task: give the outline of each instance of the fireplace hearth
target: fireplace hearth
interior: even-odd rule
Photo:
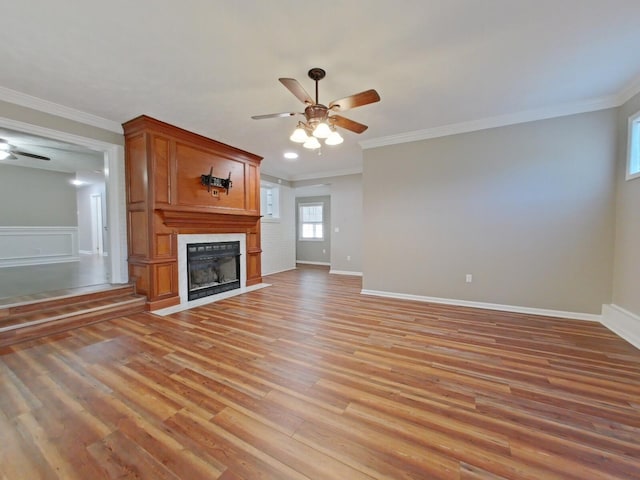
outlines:
[[[240,259],[241,255],[240,242],[236,241],[224,242],[192,243],[186,244],[188,297],[189,301],[236,289],[241,287],[240,276]]]

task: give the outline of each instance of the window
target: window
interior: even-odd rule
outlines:
[[[637,113],[629,118],[628,141],[628,149],[627,172],[626,176],[627,180],[634,178],[640,177],[640,112]]]
[[[260,208],[263,219],[279,219],[279,187],[274,185],[263,183],[260,190],[261,191]]]
[[[299,240],[324,240],[323,217],[323,203],[308,203],[306,204],[299,204]]]

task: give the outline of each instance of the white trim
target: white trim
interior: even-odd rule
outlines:
[[[104,254],[110,257],[110,283],[125,283],[129,281],[128,273],[127,222],[126,201],[125,194],[126,190],[125,177],[124,146],[113,144],[104,151],[106,168],[105,177],[107,211],[108,239],[109,237],[108,251]]]
[[[286,179],[288,181],[298,181],[315,179],[322,178],[338,177],[343,176],[362,173],[363,171],[362,167],[346,169],[323,172],[312,174],[306,174],[302,175],[292,176]]]
[[[121,134],[123,133],[122,126],[116,122],[59,104],[52,102],[4,87],[0,87],[0,100],[15,104],[78,122]]]
[[[618,106],[624,104],[634,96],[640,92],[640,75],[635,78],[624,88],[616,95],[616,102]]]
[[[330,263],[326,262],[322,262],[306,261],[296,260],[296,264],[302,264],[315,265],[326,266],[330,266]]]
[[[180,305],[186,305],[187,309],[201,304],[200,300],[207,300],[203,303],[209,303],[220,298],[228,298],[222,295],[227,292],[219,293],[191,301],[188,298],[188,277],[187,254],[187,244],[202,243],[227,242],[239,242],[240,254],[240,270],[239,287],[229,292],[246,291],[246,260],[247,256],[246,241],[246,234],[242,233],[221,234],[213,233],[207,234],[177,234],[178,281]]]
[[[79,250],[79,252],[78,253],[82,255],[93,255],[94,252],[90,250]]]
[[[605,304],[602,308],[602,319],[601,323],[610,330],[639,349],[640,349],[640,317],[614,304]]]
[[[576,312],[563,311],[516,306],[452,299],[405,294],[390,292],[370,290],[363,289],[360,294],[391,298],[433,303],[458,306],[504,311],[507,312],[520,313],[580,320],[601,322],[601,315]]]
[[[275,274],[289,271],[294,270],[297,268],[295,267],[291,267],[267,273],[263,273],[263,277],[273,275]]]
[[[78,226],[0,226],[0,268],[7,267],[28,266],[72,262],[76,262],[80,260],[78,253]]]
[[[618,96],[609,96],[571,104],[567,104],[486,118],[441,126],[361,141],[359,143],[363,149],[367,149],[396,144],[418,141],[493,128],[534,121],[547,119],[617,107],[620,105]]]
[[[270,284],[262,283],[247,287],[243,286],[243,287],[226,292],[224,292],[184,303],[170,307],[153,311],[149,313],[157,315],[164,316],[174,313],[190,309],[195,307],[212,303],[256,290],[271,286]]]
[[[0,126],[30,134],[42,136],[56,140],[83,146],[90,149],[103,152],[105,156],[105,162],[109,170],[105,177],[108,207],[107,211],[108,217],[109,247],[111,251],[110,278],[111,283],[128,283],[126,223],[126,210],[124,172],[124,150],[123,146],[72,134],[18,121],[4,117],[0,117]]]
[[[361,277],[363,276],[363,272],[348,271],[336,270],[330,269],[329,274],[344,275],[357,276]]]
[[[639,111],[629,116],[628,120],[627,143],[626,162],[625,179],[628,180],[634,179],[640,177],[640,111]],[[631,171],[633,166],[635,169],[634,173]]]

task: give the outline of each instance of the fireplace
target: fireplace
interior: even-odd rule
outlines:
[[[179,311],[184,307],[190,307],[206,304],[246,291],[246,262],[247,258],[246,249],[246,234],[179,234],[177,241],[178,263],[178,278],[180,297],[180,303],[175,311]],[[222,283],[221,289],[214,293],[206,290],[217,285],[203,286],[197,286],[194,293],[190,285],[191,277],[188,256],[190,246],[203,246],[212,244],[235,244],[239,247],[235,250],[232,274],[236,276],[237,280],[228,284],[214,280],[208,283]],[[230,278],[231,274],[226,270],[231,267],[225,264],[225,270],[221,272],[223,277]],[[231,256],[228,248],[217,250],[224,252],[222,256]],[[205,250],[202,257],[214,256]],[[199,274],[195,281],[201,280],[205,276]],[[239,273],[235,264],[236,260],[239,265]]]
[[[186,245],[187,257],[187,284],[189,301],[240,288],[240,241],[227,242],[191,243]]]

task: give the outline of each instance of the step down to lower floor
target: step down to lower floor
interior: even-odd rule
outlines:
[[[4,305],[0,306],[0,347],[12,345],[21,342],[57,333],[117,317],[144,311],[145,307],[146,297],[135,294],[133,285],[113,285],[75,295],[69,294],[42,299],[31,302],[22,302]]]

